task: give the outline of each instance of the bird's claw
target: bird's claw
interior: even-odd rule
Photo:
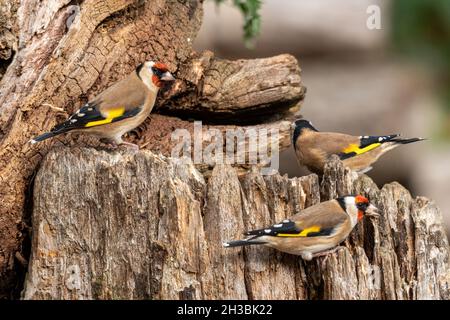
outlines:
[[[130,149],[135,152],[139,151],[140,148],[139,145],[128,142],[125,142],[125,141],[119,144],[120,147],[125,147],[126,149]]]
[[[325,256],[325,257],[322,262],[323,264],[326,261],[329,255],[338,251],[344,248],[343,246],[336,246],[335,248],[328,250],[320,252],[317,253],[313,255],[314,258],[321,257],[321,256]]]

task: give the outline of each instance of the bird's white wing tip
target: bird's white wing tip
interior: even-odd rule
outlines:
[[[33,144],[37,144],[35,143],[39,142],[33,139],[31,139],[30,138],[29,143]]]
[[[231,245],[227,242],[224,242],[222,243],[223,247],[228,247]]]

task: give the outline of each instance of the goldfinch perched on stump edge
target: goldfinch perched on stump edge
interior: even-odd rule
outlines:
[[[369,203],[368,199],[360,195],[355,196],[345,196],[318,204],[305,209],[301,213],[297,214],[290,218],[266,228],[246,232],[245,235],[250,237],[243,240],[231,241],[223,244],[224,247],[231,247],[253,245],[265,245],[290,254],[299,255],[305,260],[310,260],[314,257],[325,255],[335,251],[340,243],[345,240],[356,225],[364,216],[379,216],[377,208]]]
[[[147,61],[137,67],[137,69],[121,80],[112,85],[87,103],[64,122],[55,126],[51,131],[36,137],[29,141],[33,144],[66,132],[72,131],[77,132],[84,132],[96,135],[102,138],[106,138],[118,145],[123,144],[137,147],[136,145],[123,141],[122,136],[126,133],[139,126],[147,117],[150,113],[155,103],[157,95],[159,89],[165,81],[173,81],[175,79],[168,70],[167,66],[160,62]]]
[[[400,145],[425,140],[421,138],[402,139],[398,138],[398,134],[382,136],[362,136],[358,137],[339,133],[324,132],[320,132],[307,120],[301,119],[293,122],[293,142],[295,151],[300,164],[304,165],[311,171],[318,174],[322,174],[326,162],[331,155],[335,154],[339,156],[345,166],[360,173],[366,173],[372,169],[371,165],[377,161],[383,154],[395,148]]]

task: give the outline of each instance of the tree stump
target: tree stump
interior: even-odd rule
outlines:
[[[407,190],[395,182],[384,186],[380,191],[368,176],[348,171],[336,157],[328,163],[321,183],[316,175],[289,179],[278,174],[262,177],[256,167],[240,178],[235,169],[227,165],[216,165],[207,181],[193,165],[147,151],[137,153],[61,147],[52,150],[45,158],[35,180],[32,224],[33,234],[31,259],[23,293],[25,299],[450,299],[449,245],[442,224],[440,211],[432,201],[422,197],[412,198]],[[363,220],[344,243],[345,247],[335,253],[306,262],[299,257],[281,253],[266,247],[222,248],[222,242],[241,237],[244,230],[264,226],[300,212],[304,208],[325,200],[351,193],[365,194],[380,210],[381,218]]]
[[[154,110],[162,115],[152,115],[141,127],[130,134],[127,139],[153,151],[168,155],[170,149],[167,143],[174,128],[193,129],[192,119],[204,120],[205,130],[214,122],[221,122],[222,130],[226,126],[266,124],[281,129],[281,147],[290,146],[288,121],[281,121],[299,108],[305,93],[297,60],[288,54],[264,59],[230,61],[216,58],[211,52],[196,53],[191,47],[202,22],[202,0],[157,0],[153,1],[131,0],[78,1],[56,0],[49,3],[36,0],[25,1],[3,0],[0,4],[0,242],[0,297],[16,297],[21,288],[29,253],[27,248],[32,182],[36,170],[46,153],[55,145],[101,145],[97,140],[67,135],[33,146],[28,143],[29,139],[50,129],[97,94],[147,60],[160,60],[165,62],[177,79],[172,87],[161,94]]]

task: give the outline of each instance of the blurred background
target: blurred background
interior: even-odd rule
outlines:
[[[344,132],[357,135],[376,135],[400,133],[405,137],[428,137],[432,140],[398,148],[381,158],[369,174],[379,186],[395,180],[407,187],[415,196],[422,195],[435,200],[443,212],[448,232],[450,225],[450,0],[263,0],[259,9],[256,0],[207,0],[205,4],[204,22],[194,46],[198,50],[213,50],[218,57],[231,59],[263,57],[286,53],[296,56],[302,69],[302,79],[308,91],[301,112],[304,117],[312,121],[319,130]],[[280,162],[280,172],[292,177],[307,174],[306,170],[299,167],[292,149],[282,152]],[[253,48],[249,49],[244,37],[243,23],[247,23],[247,32],[256,26],[243,19],[242,10],[256,10],[260,16],[260,33],[252,40]],[[374,12],[370,8],[373,4],[380,8],[381,29],[368,29],[367,21]],[[250,7],[235,6],[246,1],[250,2]]]

